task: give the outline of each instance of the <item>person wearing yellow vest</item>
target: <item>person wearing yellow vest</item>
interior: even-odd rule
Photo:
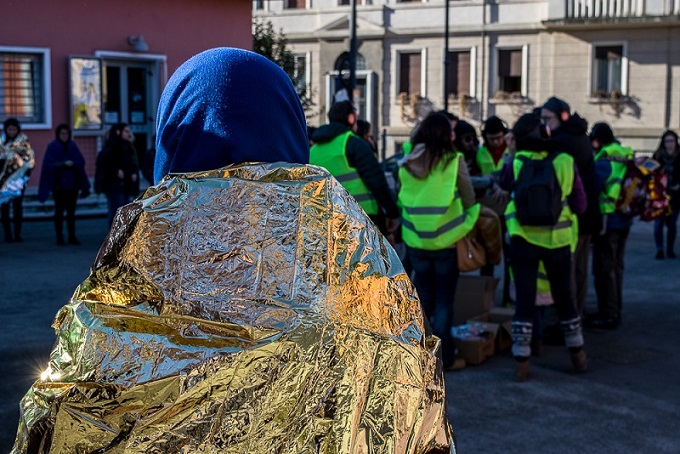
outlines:
[[[524,381],[530,377],[529,361],[536,303],[539,262],[543,262],[559,318],[566,345],[569,349],[573,367],[576,372],[587,371],[587,359],[583,348],[584,342],[572,284],[571,251],[577,226],[575,215],[585,210],[586,198],[581,181],[571,156],[554,149],[554,143],[544,138],[539,117],[531,113],[519,118],[512,130],[517,150],[512,161],[502,171],[500,182],[501,188],[512,191],[512,196],[506,210],[505,215],[510,242],[510,260],[516,284],[516,310],[512,321],[513,355],[516,360],[515,380]],[[516,205],[517,189],[528,176],[520,171],[528,159],[547,159],[550,155],[561,193],[562,207],[557,220],[553,225],[524,225],[519,219]]]
[[[627,168],[626,162],[634,158],[632,148],[622,146],[616,139],[610,126],[605,123],[595,123],[590,134],[591,142],[596,153],[595,158],[596,173],[598,185],[600,210],[605,217],[603,231],[593,237],[592,254],[592,270],[599,311],[594,315],[587,314],[585,321],[586,327],[601,329],[617,329],[621,319],[623,276],[625,247],[632,223],[632,218],[616,211],[616,203],[619,197]]]
[[[329,124],[320,126],[311,137],[313,144],[310,150],[310,163],[326,168],[354,198],[384,234],[392,234],[398,225],[399,211],[384,174],[369,144],[355,133],[357,126],[357,115],[353,105],[348,101],[334,102],[328,113]]]
[[[451,331],[453,320],[453,304],[459,273],[455,244],[473,228],[479,215],[480,206],[474,202],[474,193],[463,157],[460,153],[455,152],[452,141],[453,131],[447,117],[438,113],[432,113],[422,121],[412,139],[413,150],[400,161],[399,178],[401,183],[398,198],[402,213],[402,238],[407,247],[409,259],[415,274],[414,282],[424,310],[430,321],[433,333],[441,339],[443,363],[446,368],[457,369],[463,367],[465,362],[457,358]]]
[[[507,144],[506,146],[505,135],[509,131],[502,119],[496,116],[491,116],[485,120],[483,124],[482,133],[483,142],[477,151],[476,160],[482,175],[499,174],[508,155]]]

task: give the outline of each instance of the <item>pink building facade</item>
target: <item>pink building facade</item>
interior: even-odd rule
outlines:
[[[175,0],[148,0],[144,1],[118,0],[114,2],[71,0],[48,2],[44,0],[26,0],[15,3],[13,14],[6,17],[0,30],[0,123],[9,117],[17,117],[36,151],[36,166],[28,186],[37,187],[44,152],[48,143],[54,139],[54,129],[58,124],[67,123],[73,128],[74,138],[85,157],[88,174],[93,177],[97,151],[101,149],[103,137],[112,124],[120,122],[128,123],[135,136],[135,145],[142,163],[146,151],[152,147],[158,101],[167,80],[177,67],[190,57],[208,48],[224,46],[252,49],[251,13],[252,1],[201,0],[190,2]]]

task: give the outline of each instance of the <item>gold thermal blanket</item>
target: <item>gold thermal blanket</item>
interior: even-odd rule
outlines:
[[[57,316],[53,325],[58,337],[47,368],[21,401],[21,418],[14,452],[93,453],[409,453],[456,452],[446,413],[445,391],[438,338],[426,335],[418,297],[396,254],[352,197],[326,171],[318,167],[277,163],[233,166],[209,172],[171,175],[120,210],[88,276]]]

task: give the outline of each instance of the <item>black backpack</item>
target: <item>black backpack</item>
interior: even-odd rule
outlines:
[[[514,192],[514,199],[517,219],[521,225],[532,226],[551,226],[557,223],[563,207],[562,192],[553,164],[556,153],[551,153],[544,159],[531,159],[525,156],[516,156],[523,164],[516,181]]]

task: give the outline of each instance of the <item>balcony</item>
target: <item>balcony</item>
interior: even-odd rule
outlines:
[[[680,0],[549,0],[548,17],[547,25],[572,24],[602,23],[620,24],[660,22],[665,23],[678,20],[680,15]]]

